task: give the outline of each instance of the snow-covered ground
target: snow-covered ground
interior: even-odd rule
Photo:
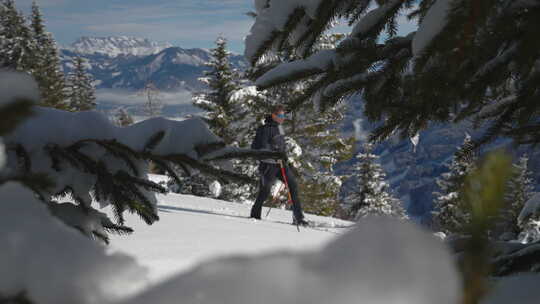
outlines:
[[[456,304],[459,296],[459,281],[449,252],[440,240],[410,223],[404,223],[394,219],[366,219],[356,224],[347,221],[307,214],[306,218],[315,223],[316,227],[297,228],[291,224],[291,211],[272,209],[268,218],[253,220],[248,217],[251,206],[199,197],[169,193],[158,197],[159,221],[149,227],[135,216],[127,217],[127,224],[136,230],[131,236],[114,236],[108,250],[112,253],[125,253],[135,258],[138,264],[148,268],[149,284],[140,289],[139,294],[125,299],[125,304],[152,303],[193,303],[256,304],[275,303],[351,303],[361,299],[363,303],[378,304],[425,303]],[[157,182],[164,180],[162,176],[150,175],[151,179]]]
[[[112,236],[110,248],[111,252],[123,252],[136,258],[140,264],[148,268],[151,282],[157,282],[211,259],[238,254],[252,255],[272,252],[284,249],[298,251],[318,249],[349,229],[353,223],[337,219],[311,215],[307,214],[307,219],[317,222],[321,227],[314,228],[300,228],[300,233],[292,224],[292,212],[274,208],[267,217],[260,221],[248,218],[251,206],[195,196],[170,193],[165,195],[158,195],[158,205],[160,220],[151,226],[146,225],[136,214],[126,216],[126,223],[136,231],[130,236]],[[151,174],[151,180],[159,182],[163,177]],[[268,209],[264,207],[263,217]]]

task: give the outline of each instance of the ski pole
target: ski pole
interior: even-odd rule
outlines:
[[[279,190],[275,196],[273,196],[272,201],[270,205],[272,206],[276,201],[278,199],[279,195],[282,191],[285,185],[283,183]],[[270,212],[272,208],[270,207],[269,207],[266,215],[266,219],[268,217]]]
[[[288,203],[292,205],[293,203],[291,195],[290,190],[287,179],[284,164],[283,166],[283,162],[280,158],[280,160],[278,160],[280,165],[282,176],[285,186],[287,190],[288,198]],[[296,224],[298,232],[300,231],[299,227],[299,223],[300,222],[296,221]]]

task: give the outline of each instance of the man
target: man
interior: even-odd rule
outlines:
[[[284,136],[280,125],[285,121],[285,109],[283,105],[276,105],[270,115],[266,117],[265,124],[257,129],[256,136],[251,147],[253,149],[259,149],[286,152],[286,146]],[[279,162],[273,159],[261,160],[258,168],[261,175],[259,191],[255,202],[251,210],[251,218],[260,219],[262,206],[264,202],[270,194],[272,185],[278,178],[284,182]],[[305,226],[309,224],[304,218],[300,201],[298,197],[298,187],[294,176],[284,162],[285,171],[285,175],[293,203],[293,211],[294,219],[293,224]]]

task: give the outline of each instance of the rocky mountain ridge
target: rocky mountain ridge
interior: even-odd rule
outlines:
[[[130,55],[139,56],[150,55],[158,53],[164,49],[172,47],[172,44],[165,42],[155,42],[145,38],[122,36],[96,37],[89,37],[85,36],[78,39],[70,45],[62,48],[80,54],[100,54],[115,57],[121,55]]]
[[[186,90],[195,91],[203,88],[202,83],[198,80],[208,68],[206,64],[210,61],[211,55],[209,50],[199,48],[185,49],[164,44],[160,45],[147,39],[124,37],[110,37],[104,38],[84,37],[76,41],[71,47],[59,50],[63,67],[65,73],[71,72],[73,66],[72,61],[77,55],[87,60],[87,70],[93,76],[96,89],[117,89],[138,90],[150,82],[161,90],[172,91]],[[241,70],[248,66],[242,55],[231,55],[230,60],[232,67]]]

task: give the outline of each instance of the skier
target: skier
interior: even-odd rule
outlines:
[[[276,105],[270,115],[266,117],[264,125],[260,126],[257,130],[255,138],[251,146],[252,149],[259,149],[286,152],[286,145],[281,125],[285,119],[285,109],[283,105]],[[283,182],[285,182],[282,172],[280,163],[273,159],[267,159],[260,162],[258,169],[261,176],[259,190],[256,200],[251,210],[250,218],[260,219],[262,206],[269,195],[273,184],[278,178]],[[300,201],[298,197],[298,187],[294,176],[286,165],[282,162],[285,174],[286,182],[291,195],[293,206],[293,224],[298,225],[307,226],[308,222],[304,218]]]

